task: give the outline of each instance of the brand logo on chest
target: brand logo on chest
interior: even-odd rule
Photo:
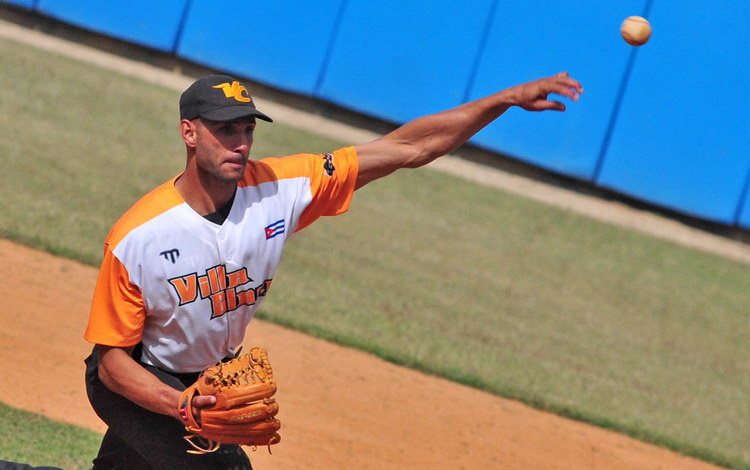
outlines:
[[[165,260],[171,261],[172,264],[175,264],[180,255],[179,249],[176,248],[172,249],[163,251],[158,255],[162,256]]]
[[[265,296],[271,285],[272,279],[267,279],[255,286],[244,267],[228,273],[225,265],[218,265],[206,270],[204,274],[193,273],[169,279],[168,281],[175,291],[178,297],[180,306],[186,305],[201,299],[209,299],[211,307],[211,319],[219,317],[238,308],[243,305],[254,305],[260,297]]]

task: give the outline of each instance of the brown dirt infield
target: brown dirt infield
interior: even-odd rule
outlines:
[[[270,323],[254,320],[248,330],[246,345],[262,345],[268,348],[280,386],[278,395],[283,442],[273,448],[273,456],[261,449],[250,453],[256,469],[374,469],[378,468],[441,469],[681,469],[683,470],[719,468],[612,432],[535,410],[522,404],[390,364],[371,355],[326,342]],[[87,404],[83,383],[83,360],[91,348],[82,338],[97,269],[0,239],[0,305],[0,358],[6,378],[0,382],[0,402],[103,433],[105,427]]]

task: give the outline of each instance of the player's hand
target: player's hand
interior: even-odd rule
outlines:
[[[208,395],[202,396],[199,395],[194,397],[192,401],[193,413],[198,423],[201,422],[200,418],[201,410],[202,408],[210,406],[216,403],[216,397],[212,395]]]
[[[580,93],[583,93],[583,88],[579,82],[569,77],[568,72],[561,72],[553,76],[518,85],[510,88],[507,91],[511,97],[511,104],[522,108],[529,111],[539,111],[548,110],[565,111],[566,105],[560,101],[547,99],[550,94],[555,94],[569,98],[574,101],[578,101]]]

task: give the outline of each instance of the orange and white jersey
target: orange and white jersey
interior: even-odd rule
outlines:
[[[143,343],[142,361],[171,372],[196,372],[230,355],[243,339],[246,327],[269,290],[286,240],[290,234],[303,228],[321,216],[340,214],[348,210],[356,182],[359,163],[353,146],[328,154],[302,154],[249,162],[244,176],[238,186],[230,212],[222,225],[210,222],[196,212],[184,201],[175,188],[176,177],[148,193],[118,220],[105,241],[104,256],[95,290],[85,339],[93,343],[121,347]]]

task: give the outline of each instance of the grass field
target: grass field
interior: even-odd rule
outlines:
[[[602,223],[426,169],[399,172],[358,192],[349,215],[321,221],[292,238],[261,316],[330,339],[377,353],[392,361],[437,374],[566,415],[599,424],[726,466],[750,469],[750,345],[750,267]],[[177,131],[177,92],[0,40],[0,235],[94,264],[99,262],[103,237],[115,219],[143,193],[178,172],[185,162]],[[281,126],[259,124],[253,156],[331,150],[344,144]]]
[[[95,432],[53,421],[42,416],[13,408],[0,403],[0,427],[3,431],[0,441],[0,459],[35,466],[58,467],[65,470],[79,470],[90,469],[93,456],[97,453],[102,436]]]

